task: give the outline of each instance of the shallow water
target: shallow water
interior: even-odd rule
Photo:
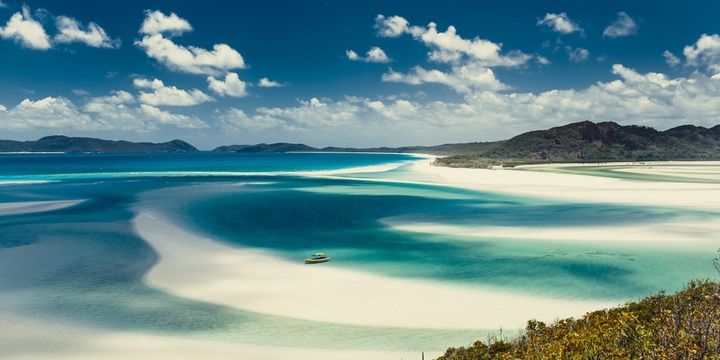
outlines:
[[[153,155],[0,155],[0,181],[54,180],[50,183],[0,185],[0,202],[87,199],[79,205],[56,211],[0,217],[0,318],[50,320],[112,330],[147,331],[265,344],[335,348],[400,349],[441,349],[450,345],[462,345],[498,329],[456,330],[433,330],[367,327],[321,323],[259,314],[175,297],[143,285],[142,277],[158,259],[152,249],[133,232],[130,221],[138,211],[149,210],[159,212],[188,229],[226,243],[258,248],[292,261],[302,261],[310,252],[328,251],[335,260],[328,265],[394,277],[431,280],[471,287],[495,288],[513,292],[583,299],[630,300],[664,289],[675,290],[690,278],[711,276],[713,246],[686,244],[660,247],[614,243],[557,242],[532,238],[515,240],[404,232],[390,226],[388,221],[425,222],[481,227],[491,226],[551,228],[620,226],[630,224],[659,224],[675,220],[701,221],[719,217],[712,212],[601,204],[582,204],[543,201],[446,187],[402,182],[402,169],[383,176],[393,182],[291,175],[276,176],[275,172],[327,170],[412,161],[408,155],[365,154],[223,154],[202,153]]]

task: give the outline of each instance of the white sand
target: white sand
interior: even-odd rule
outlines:
[[[0,203],[0,216],[15,215],[50,211],[57,210],[73,206],[83,202],[85,200],[60,200],[58,201],[40,201],[16,202]]]
[[[432,158],[415,162],[409,167],[425,180],[439,184],[507,194],[566,201],[629,204],[714,210],[720,210],[720,184],[709,184],[628,180],[597,176],[558,173],[547,171],[567,166],[573,166],[578,164],[549,165],[529,167],[524,169],[535,169],[543,171],[503,169],[499,170],[454,168],[432,166]],[[660,174],[668,168],[659,169],[644,169],[643,173],[649,175]],[[720,167],[720,162],[703,162],[703,164],[716,164]],[[669,165],[673,163],[657,163]],[[635,164],[639,167],[647,166]]]
[[[535,240],[589,244],[594,243],[621,243],[625,245],[643,245],[676,247],[681,245],[686,246],[695,246],[707,244],[713,246],[720,244],[720,237],[717,232],[720,227],[720,218],[706,221],[699,221],[695,219],[686,221],[678,220],[669,222],[629,225],[611,225],[536,227],[524,227],[518,226],[508,227],[500,226],[454,225],[426,222],[417,222],[391,218],[381,221],[395,230],[428,234],[455,235],[454,240],[479,238],[490,239]]]
[[[616,305],[619,303],[550,298],[507,292],[492,288],[472,288],[435,282],[393,278],[337,268],[331,263],[319,265],[304,265],[301,258],[296,262],[285,261],[259,251],[228,246],[190,233],[168,223],[155,215],[143,213],[134,219],[135,230],[159,253],[160,260],[145,277],[145,282],[150,286],[178,296],[273,315],[326,322],[360,325],[447,329],[477,329],[522,328],[528,319],[551,321],[559,317],[578,316],[588,311]]]
[[[105,360],[125,360],[129,359],[146,360],[164,359],[183,360],[223,360],[227,359],[258,360],[355,360],[374,359],[381,360],[420,359],[420,352],[343,350],[305,348],[255,345],[184,337],[124,332],[113,332],[95,329],[82,329],[45,323],[41,324],[31,324],[25,321],[21,324],[0,320],[0,358],[7,360],[71,360],[82,359]],[[426,360],[441,354],[425,352]]]

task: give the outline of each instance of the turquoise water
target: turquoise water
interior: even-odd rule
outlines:
[[[309,253],[322,250],[332,253],[334,266],[401,278],[427,279],[472,287],[491,287],[514,292],[587,299],[624,301],[662,290],[675,290],[691,278],[712,276],[713,246],[634,246],[612,243],[553,242],[536,239],[511,240],[402,232],[386,225],[388,219],[472,226],[515,226],[545,228],[661,223],[679,219],[701,220],[717,219],[718,213],[649,207],[551,202],[438,186],[398,182],[368,181],[338,177],[322,178],[292,175],[274,176],[275,172],[326,170],[412,161],[412,156],[380,154],[222,154],[202,153],[150,155],[0,155],[0,184],[4,181],[53,180],[49,183],[1,185],[0,202],[87,199],[80,205],[60,210],[33,214],[0,216],[0,318],[37,318],[113,330],[147,331],[226,339],[262,344],[310,346],[333,348],[436,349],[465,344],[497,329],[479,329],[471,331],[386,328],[325,324],[254,313],[175,297],[145,286],[140,279],[158,259],[150,247],[133,232],[130,222],[137,211],[148,209],[161,213],[186,228],[230,244],[260,248],[292,261],[300,261]]]

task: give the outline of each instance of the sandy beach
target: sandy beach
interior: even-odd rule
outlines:
[[[36,201],[16,202],[0,203],[0,216],[16,215],[50,211],[57,210],[77,205],[83,202],[85,200],[59,200],[57,201]]]
[[[410,167],[411,171],[421,175],[425,181],[440,184],[492,192],[562,201],[627,204],[653,206],[674,207],[714,211],[720,209],[720,183],[710,184],[683,182],[670,182],[629,180],[598,176],[559,173],[553,171],[564,167],[580,165],[590,167],[597,165],[583,164],[554,164],[529,166],[516,169],[473,169],[440,167],[432,165],[433,158],[414,162]],[[636,163],[637,169],[628,169],[624,171],[635,171],[647,175],[664,175],[670,172],[677,173],[670,166],[680,166],[687,168],[689,162]],[[702,162],[701,165],[713,165],[720,168],[720,162]],[[647,164],[656,164],[652,169]],[[621,164],[634,165],[631,163],[617,163]]]

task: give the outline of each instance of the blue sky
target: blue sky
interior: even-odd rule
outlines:
[[[0,106],[1,138],[31,139],[50,134],[61,134],[157,141],[180,137],[204,148],[231,143],[302,142],[314,145],[366,146],[424,144],[502,139],[524,131],[584,120],[642,124],[663,129],[686,123],[710,126],[720,123],[720,68],[720,25],[715,18],[720,8],[717,1],[607,1],[594,3],[573,1],[506,1],[493,3],[470,1],[270,1],[259,2],[191,1],[119,2],[2,0],[0,7]]]

